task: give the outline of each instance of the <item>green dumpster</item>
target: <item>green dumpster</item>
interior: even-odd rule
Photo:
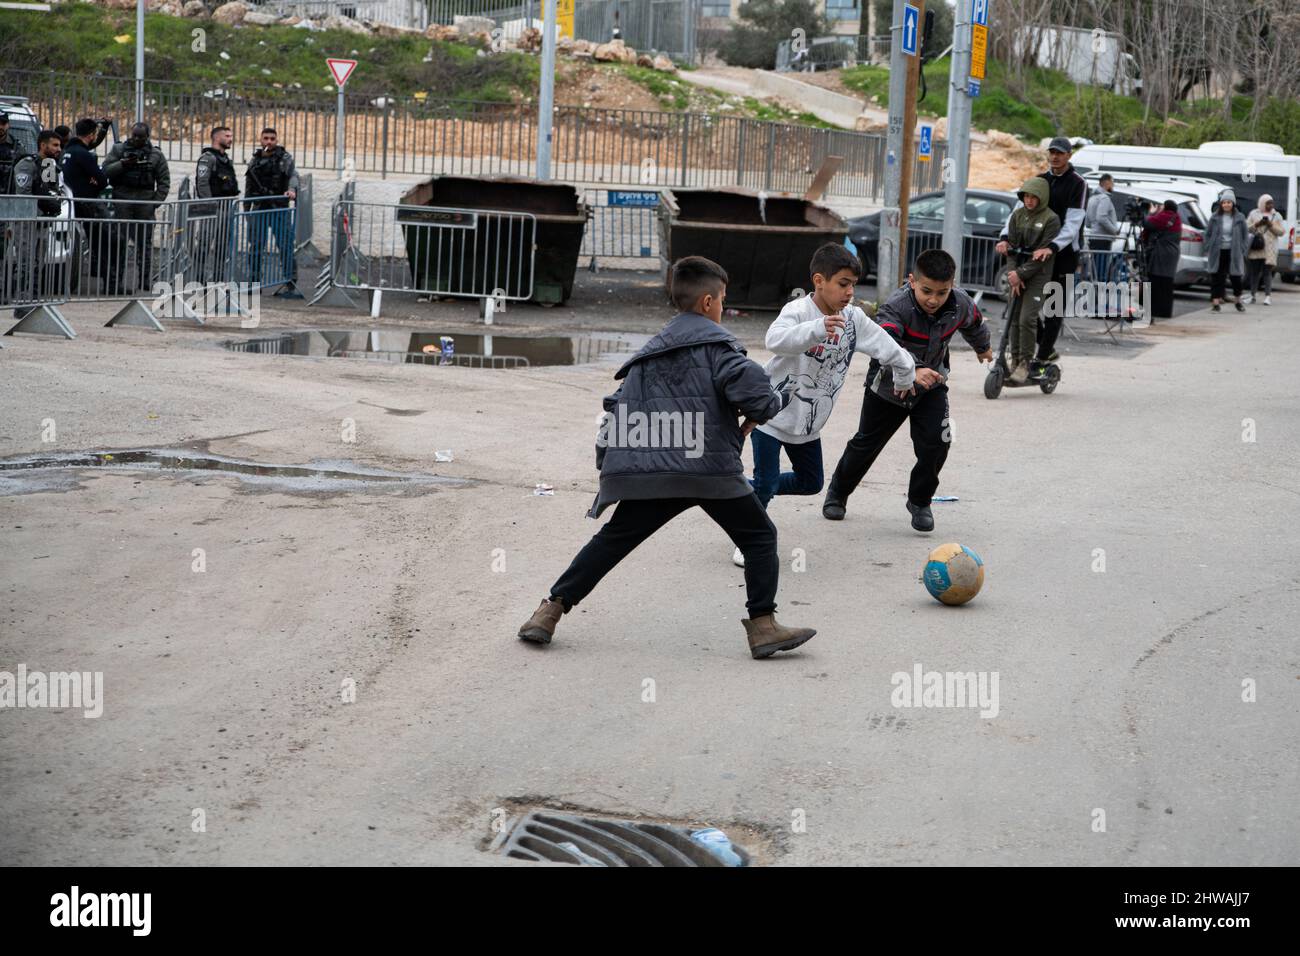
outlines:
[[[769,195],[739,187],[664,191],[658,212],[662,254],[669,264],[685,256],[700,255],[719,263],[728,274],[727,304],[736,308],[781,309],[795,288],[808,289],[810,281],[808,267],[815,249],[826,243],[844,244],[848,231],[847,223],[833,211],[815,202],[784,195]]]
[[[532,293],[528,300],[544,305],[561,304],[571,297],[588,211],[577,190],[570,185],[509,176],[487,177],[436,176],[410,189],[400,200],[400,205],[439,207],[428,212],[405,208],[398,213],[399,223],[433,223],[445,228],[436,229],[403,227],[406,250],[417,288],[450,294],[472,294],[490,284],[503,289],[508,297],[525,298],[531,281]],[[532,214],[534,221],[473,214],[495,212]],[[474,232],[472,238],[452,229]]]

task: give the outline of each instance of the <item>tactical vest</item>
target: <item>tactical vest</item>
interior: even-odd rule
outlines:
[[[32,195],[39,197],[60,197],[58,198],[41,198],[38,202],[38,208],[42,216],[57,216],[61,210],[61,191],[59,185],[57,161],[50,159],[39,159],[36,164],[36,172],[32,187]],[[52,178],[44,175],[45,166],[49,163],[54,172]]]
[[[210,147],[205,147],[203,152],[213,155],[214,160],[209,181],[210,194],[214,198],[225,198],[239,195],[239,185],[233,162],[225,155]]]
[[[23,157],[24,153],[12,137],[7,137],[0,145],[0,194],[12,194],[14,190],[13,174],[15,165]]]
[[[250,195],[268,196],[283,195],[288,187],[288,178],[285,173],[283,161],[284,153],[283,148],[277,147],[270,153],[266,153],[261,149],[257,149],[249,166],[251,186]]]
[[[144,191],[153,191],[156,187],[156,180],[151,162],[152,150],[151,146],[135,147],[128,145],[123,151],[122,158],[124,162],[122,175],[118,187]]]

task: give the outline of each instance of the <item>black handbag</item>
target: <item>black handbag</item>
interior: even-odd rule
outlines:
[[[1250,251],[1259,251],[1265,249],[1265,242],[1263,234],[1259,232],[1254,232],[1251,239],[1249,247]]]

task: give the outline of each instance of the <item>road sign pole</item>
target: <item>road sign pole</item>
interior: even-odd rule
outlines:
[[[877,300],[882,303],[895,289],[900,257],[898,251],[900,215],[901,158],[903,144],[904,102],[906,89],[904,41],[903,33],[905,0],[894,0],[891,34],[889,104],[884,192],[877,260]]]
[[[553,107],[556,51],[556,34],[558,19],[558,0],[545,0],[541,74],[539,94],[535,178],[548,181],[551,177],[551,164],[554,111]]]
[[[919,32],[924,21],[925,9],[925,0],[917,0],[913,44],[916,49],[916,55],[906,63],[905,107],[900,175],[899,210],[899,252],[895,286],[901,285],[906,275],[908,219],[914,162],[916,115],[916,101],[921,65],[921,56]]]
[[[336,115],[336,156],[337,178],[342,181],[344,169],[344,153],[345,119],[344,121],[345,99],[343,87],[338,88]]]
[[[944,207],[943,246],[955,259],[957,266],[958,286],[962,275],[965,198],[969,175],[970,132],[973,101],[968,92],[971,60],[972,21],[977,4],[986,12],[989,0],[958,0],[954,13],[953,53],[951,62],[947,112],[948,117],[947,152],[943,173],[945,198]]]

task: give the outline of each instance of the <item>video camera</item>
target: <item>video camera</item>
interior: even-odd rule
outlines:
[[[1134,225],[1141,225],[1147,214],[1147,203],[1141,199],[1133,198],[1126,204],[1124,212],[1124,218],[1130,223]]]

